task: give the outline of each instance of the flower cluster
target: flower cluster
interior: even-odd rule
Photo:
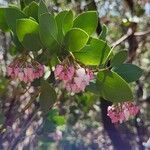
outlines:
[[[122,123],[124,120],[128,120],[130,116],[136,116],[139,111],[139,108],[132,102],[131,102],[127,101],[129,102],[119,103],[116,105],[109,106],[107,112],[109,113],[107,114],[111,119],[112,123],[116,123],[118,122]]]
[[[82,93],[85,89],[87,85],[89,85],[90,80],[94,79],[93,78],[93,72],[89,69],[81,68],[81,67],[77,69],[73,66],[69,66],[57,65],[55,69],[54,74],[56,79],[62,81],[64,88],[68,91],[74,93],[78,93],[82,91]]]
[[[24,81],[26,83],[32,82],[35,79],[42,77],[44,73],[44,66],[35,61],[27,62],[29,61],[25,60],[19,58],[15,60],[7,67],[7,75],[11,77],[12,78],[17,78],[21,81]]]

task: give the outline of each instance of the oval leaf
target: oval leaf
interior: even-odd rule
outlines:
[[[10,29],[15,33],[16,33],[16,20],[23,18],[26,18],[26,15],[20,10],[16,8],[7,8],[5,9],[6,19],[7,23]]]
[[[68,11],[64,17],[62,24],[63,31],[64,35],[72,28],[73,24],[73,13],[70,9],[69,13]]]
[[[68,50],[74,52],[81,50],[86,44],[88,40],[89,37],[88,34],[84,31],[78,28],[74,28],[69,31],[67,33],[64,40],[65,45],[67,49]]]
[[[38,23],[30,19],[18,19],[16,25],[17,23],[16,27],[17,35],[20,42],[22,42],[22,43],[26,49],[27,48],[29,50],[37,50],[41,49],[41,47],[39,35],[39,27]]]
[[[38,21],[38,7],[39,7],[37,3],[33,1],[33,2],[29,4],[29,5],[24,8],[24,10],[23,10],[28,17],[32,17]]]
[[[132,82],[136,81],[142,76],[143,70],[136,66],[137,65],[129,64],[123,64],[118,67],[113,69],[113,71],[114,71],[118,74],[125,80],[128,82]]]
[[[40,15],[39,21],[40,33],[40,37],[42,42],[46,49],[47,47],[49,50],[54,52],[55,50],[51,48],[55,47],[53,46],[56,45],[57,41],[58,30],[56,22],[53,16],[53,15],[50,14],[50,13],[47,13]]]
[[[41,15],[45,13],[48,13],[48,10],[44,2],[42,1],[44,0],[41,0],[39,5],[38,14],[38,18],[40,18],[40,14]]]
[[[3,31],[7,31],[9,28],[6,21],[5,14],[5,8],[0,8],[0,29]]]
[[[99,36],[99,40],[100,39],[105,41],[106,40],[107,30],[108,30],[106,25],[105,24],[102,26],[102,30]]]
[[[127,51],[122,51],[118,52],[115,56],[114,54],[114,57],[112,58],[111,65],[113,68],[115,65],[115,67],[120,65],[124,63],[127,58],[128,54],[127,55]]]
[[[62,26],[64,18],[68,12],[69,11],[63,11],[59,13],[58,13],[56,17],[55,18],[55,19],[57,23],[58,31],[58,35],[57,40],[61,43],[62,43],[64,36],[62,28]]]
[[[114,102],[121,102],[126,101],[134,99],[133,98],[132,92],[128,84],[118,75],[116,74],[118,73],[116,73],[108,70],[106,71],[100,71],[97,76],[97,85],[98,83],[100,93],[104,99]]]
[[[108,55],[110,51],[110,48],[107,43],[101,40],[97,39],[95,39],[93,38],[90,43],[90,45],[87,45],[82,49],[78,52],[73,53],[76,59],[77,59],[81,62],[86,65],[96,65],[103,64],[105,62]]]
[[[52,108],[52,106],[55,102],[57,98],[56,92],[55,91],[50,85],[47,81],[42,81],[41,88],[41,92],[39,100],[41,109],[44,113],[47,113],[49,110],[51,106]]]
[[[97,28],[98,20],[98,15],[96,11],[87,11],[89,12],[85,12],[81,14],[74,20],[74,24],[73,27],[80,28],[84,30],[85,31],[90,35],[94,32],[95,32],[96,28]]]

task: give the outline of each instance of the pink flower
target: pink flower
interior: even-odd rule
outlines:
[[[7,75],[11,77],[12,78],[17,78],[21,81],[24,81],[26,83],[31,82],[35,79],[43,76],[44,72],[44,66],[35,61],[31,60],[33,61],[29,62],[22,61],[22,59],[18,59],[17,61],[17,59],[11,63],[7,68]]]
[[[32,68],[27,68],[27,74],[29,81],[33,81],[34,80],[34,76],[35,76]]]
[[[54,72],[55,78],[58,78],[60,80],[72,80],[73,77],[75,72],[75,68],[72,66],[67,67],[69,68],[65,68],[65,67],[61,65],[57,65],[55,71]]]
[[[13,69],[11,67],[7,67],[7,73],[9,77],[13,72]]]
[[[107,115],[111,118],[112,123],[117,123],[117,122],[121,123],[125,120],[127,120],[132,116],[136,116],[139,111],[139,108],[132,102],[127,101],[129,102],[119,103],[117,104],[119,105],[113,105],[108,107],[107,111]]]
[[[63,85],[63,86],[66,90],[70,92],[75,93],[83,92],[85,89],[87,85],[89,85],[90,80],[93,79],[93,73],[92,71],[88,69],[82,68],[81,67],[76,70],[75,69],[74,65],[73,67],[72,65],[67,67],[62,65],[57,65],[55,70],[54,73],[56,80],[58,80],[62,81]]]
[[[88,75],[89,75],[91,81],[94,77],[94,73],[92,72],[93,71],[87,68],[86,70]]]
[[[24,73],[23,72],[19,72],[18,75],[19,80],[22,81],[23,81],[24,77]]]
[[[64,69],[62,65],[57,65],[54,72],[55,77],[58,77],[63,70]]]

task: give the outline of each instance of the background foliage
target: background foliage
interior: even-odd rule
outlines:
[[[148,139],[149,132],[149,94],[150,90],[149,77],[150,72],[149,65],[150,54],[148,50],[149,46],[149,14],[143,11],[146,2],[138,0],[134,1],[122,1],[118,0],[112,1],[73,1],[65,0],[61,1],[57,0],[45,1],[48,8],[41,1],[39,5],[36,1],[22,0],[24,1],[11,1],[9,8],[0,8],[1,48],[5,56],[0,63],[1,67],[0,90],[0,97],[1,111],[0,115],[1,131],[0,144],[2,149],[66,149],[70,150],[75,149],[119,149],[123,147],[126,149],[144,149],[142,143]],[[70,96],[64,91],[59,91],[54,83],[54,77],[52,73],[49,77],[49,70],[58,63],[58,57],[63,60],[71,51],[76,60],[80,62],[83,66],[86,65],[91,66],[97,69],[95,66],[99,65],[99,69],[104,69],[108,66],[112,70],[105,70],[98,73],[96,82],[91,84],[86,90],[86,93]],[[46,81],[42,80],[33,82],[31,86],[27,86],[23,83],[12,81],[5,76],[5,67],[17,56],[25,52],[25,54],[32,53],[34,58],[47,66]],[[113,125],[110,121],[106,114],[106,109],[113,102],[118,102],[132,99],[133,97],[141,109],[140,115],[126,123],[119,125]],[[54,142],[50,135],[57,130],[61,130],[63,133],[63,139]],[[16,6],[20,7],[19,2],[21,5],[21,11]],[[113,54],[110,53],[113,47]],[[43,49],[41,53],[37,51]],[[134,93],[132,96],[131,88]],[[99,95],[102,97],[100,102]],[[5,32],[10,30],[14,32]],[[41,95],[38,94],[41,89]],[[53,109],[50,106],[55,105]],[[137,66],[141,67],[143,71],[139,68]],[[77,17],[80,12],[81,14]]]

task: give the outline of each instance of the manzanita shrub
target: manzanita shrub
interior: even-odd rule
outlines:
[[[16,51],[15,52],[14,58],[11,63],[7,67],[7,77],[11,80],[17,80],[25,87],[33,86],[37,88],[39,93],[35,95],[37,102],[38,102],[46,123],[48,122],[55,126],[65,124],[67,120],[62,116],[58,114],[59,110],[55,109],[58,102],[64,100],[60,98],[65,92],[67,97],[72,97],[77,96],[82,99],[84,95],[88,94],[94,96],[99,99],[102,98],[112,102],[112,106],[108,107],[108,115],[111,119],[113,123],[121,123],[126,120],[128,120],[130,116],[134,116],[139,112],[139,108],[133,102],[134,98],[129,84],[139,79],[142,74],[142,70],[138,67],[132,64],[126,63],[127,57],[127,51],[122,50],[117,53],[116,54],[113,46],[112,48],[106,40],[106,26],[103,26],[101,34],[97,35],[96,30],[98,23],[98,14],[94,11],[90,11],[84,12],[76,16],[72,10],[65,10],[58,13],[50,12],[43,1],[38,2],[32,1],[29,3],[25,3],[21,4],[21,8],[12,5],[7,8],[0,8],[0,29],[5,32],[9,32],[12,38],[12,41]],[[63,135],[57,130],[53,136],[54,140],[58,140]]]

